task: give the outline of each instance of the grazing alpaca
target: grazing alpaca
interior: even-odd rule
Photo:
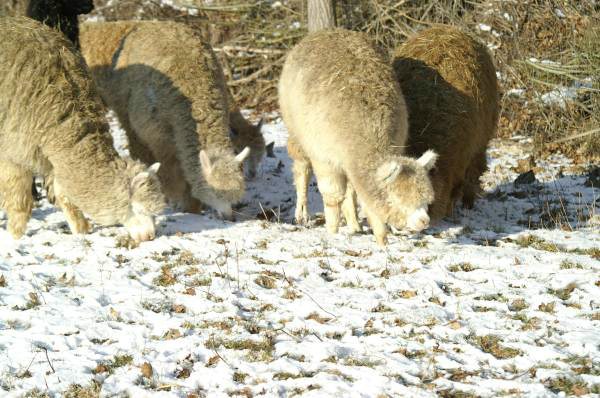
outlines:
[[[404,157],[403,152],[408,133],[407,114],[403,96],[387,59],[364,34],[342,30],[332,30],[310,34],[291,50],[286,59],[279,84],[279,98],[282,115],[289,132],[288,151],[294,162],[294,177],[297,193],[296,219],[301,223],[307,219],[307,191],[311,168],[314,170],[325,207],[326,226],[334,234],[338,229],[340,209],[353,230],[360,230],[355,209],[354,189],[364,208],[378,243],[386,244],[387,225],[419,231],[428,226],[427,206],[434,200],[428,173],[435,163],[436,155],[429,151],[418,159]]]
[[[8,212],[8,230],[16,239],[23,235],[32,210],[31,181],[33,175],[51,176],[57,204],[63,211],[73,233],[85,233],[90,229],[82,213],[88,214],[95,222],[105,225],[124,224],[134,239],[139,241],[151,239],[155,236],[154,216],[163,210],[164,200],[156,174],[159,165],[148,167],[137,161],[120,158],[114,148],[105,116],[106,109],[94,85],[84,60],[62,34],[32,19],[22,18],[0,18],[0,85],[0,206]]]
[[[227,99],[227,90],[221,68],[212,50],[191,27],[178,23],[140,21],[136,22],[90,23],[83,25],[81,37],[82,51],[105,100],[116,112],[129,138],[131,155],[147,162],[160,161],[162,165],[159,174],[167,198],[175,205],[186,211],[198,212],[200,202],[215,209],[225,218],[232,219],[232,205],[243,197],[246,188],[240,166],[251,150],[245,147],[236,157],[229,131],[229,105]]]
[[[489,141],[495,134],[500,109],[496,73],[492,58],[484,45],[456,28],[447,26],[436,26],[418,33],[397,47],[394,53],[393,65],[397,80],[404,94],[409,113],[409,133],[407,153],[413,156],[418,156],[432,149],[440,155],[432,175],[435,198],[428,213],[433,221],[452,214],[455,201],[461,200],[466,207],[471,207],[481,190],[479,179],[487,167],[486,150]]]

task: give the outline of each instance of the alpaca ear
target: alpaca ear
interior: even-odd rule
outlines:
[[[159,169],[161,164],[158,162],[156,162],[149,167],[147,171],[151,174],[155,174],[157,173]]]
[[[397,178],[401,171],[402,167],[397,161],[393,160],[394,161],[388,161],[384,163],[377,169],[376,176],[379,181],[387,184],[393,182]]]
[[[207,174],[211,174],[212,170],[212,164],[205,150],[201,150],[200,155],[200,159],[202,170]]]
[[[276,157],[274,153],[274,141],[266,145],[265,150],[266,148],[266,156],[270,158],[274,158]]]
[[[417,162],[427,170],[429,171],[430,170],[434,167],[436,162],[438,158],[438,154],[432,150],[427,150],[422,156],[417,159]]]
[[[246,159],[250,152],[250,148],[249,147],[245,147],[237,156],[236,154],[235,160],[236,162],[241,163]]]

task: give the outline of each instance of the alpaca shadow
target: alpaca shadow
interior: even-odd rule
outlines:
[[[519,184],[519,177],[516,181],[500,184],[476,201],[473,209],[464,209],[459,205],[455,207],[455,214],[430,230],[435,234],[461,225],[462,229],[455,239],[458,244],[495,245],[496,242],[513,234],[540,229],[573,230],[578,230],[593,227],[589,222],[600,203],[598,187],[591,186],[589,177],[582,175],[560,176],[540,182],[536,180]]]

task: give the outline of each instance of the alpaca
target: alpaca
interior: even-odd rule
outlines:
[[[162,164],[159,174],[166,196],[174,206],[193,212],[199,211],[201,203],[213,207],[223,218],[232,219],[232,205],[243,197],[246,188],[240,166],[251,151],[247,146],[235,156],[229,130],[229,105],[227,99],[227,90],[221,68],[212,50],[191,27],[178,23],[140,21],[136,22],[90,23],[82,25],[81,40],[83,54],[107,104],[115,110],[129,138],[131,155],[147,163],[158,161]]]
[[[337,232],[341,209],[349,226],[356,232],[360,229],[356,214],[355,194],[362,204],[377,241],[381,245],[386,244],[387,224],[419,232],[428,226],[427,206],[433,201],[433,192],[427,172],[435,165],[436,156],[435,152],[427,152],[417,159],[402,156],[408,132],[407,114],[402,92],[395,79],[392,68],[384,55],[365,34],[338,29],[310,34],[291,50],[286,58],[279,84],[279,99],[283,119],[289,131],[288,152],[294,161],[293,172],[297,193],[296,220],[304,223],[308,217],[307,206],[307,191],[312,168],[324,201],[326,225],[329,232]]]
[[[154,216],[160,213],[165,205],[157,176],[158,164],[147,167],[140,162],[120,158],[114,148],[105,116],[106,110],[83,59],[68,40],[60,33],[34,20],[22,17],[14,18],[0,18],[0,51],[3,55],[0,59],[0,206],[8,213],[8,231],[17,239],[23,235],[32,210],[31,181],[33,175],[49,176],[52,181],[57,204],[62,209],[73,233],[87,233],[89,226],[82,213],[88,214],[95,222],[103,225],[124,224],[135,241],[151,240],[155,235]]]
[[[394,52],[393,66],[397,80],[404,94],[409,113],[409,132],[407,153],[415,157],[432,149],[439,154],[438,164],[431,176],[436,197],[429,210],[430,218],[435,221],[452,214],[455,202],[461,199],[464,206],[471,207],[481,190],[479,178],[487,168],[486,149],[489,141],[495,134],[500,107],[496,72],[493,61],[485,45],[454,27],[440,25],[422,31],[398,46]]]

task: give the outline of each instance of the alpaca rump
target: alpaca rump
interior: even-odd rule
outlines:
[[[456,201],[461,200],[466,207],[471,207],[481,190],[479,178],[487,168],[486,149],[489,141],[495,134],[500,107],[496,73],[492,58],[484,45],[456,28],[440,25],[420,32],[397,47],[394,53],[393,67],[398,81],[404,93],[409,113],[409,133],[407,153],[416,157],[428,150],[434,150],[440,155],[432,175],[435,199],[428,211],[434,221],[451,214]]]
[[[86,213],[96,222],[103,225],[124,224],[135,240],[150,240],[155,234],[153,218],[164,207],[164,199],[156,175],[157,165],[148,168],[139,162],[120,158],[114,148],[105,116],[106,110],[89,75],[85,62],[66,38],[58,32],[29,18],[0,18],[0,81],[0,205],[7,211],[9,232],[16,238],[22,237],[31,214],[32,200],[30,187],[32,175],[48,176],[52,181],[57,204],[64,212],[73,233],[86,233],[89,227],[82,213]]]
[[[30,0],[26,12],[26,16],[39,21],[49,26],[60,30],[79,49],[79,30],[78,15],[86,14],[92,11],[94,7],[93,0]]]
[[[200,202],[209,205],[226,218],[232,218],[232,205],[243,197],[246,188],[240,166],[250,151],[247,147],[235,156],[228,126],[229,120],[227,90],[221,68],[212,50],[193,29],[183,24],[167,22],[86,23],[81,35],[82,51],[108,105],[115,110],[129,137],[131,155],[147,162],[159,161],[162,165],[159,174],[166,196],[175,206],[187,211],[199,212]],[[114,31],[110,36],[104,35],[108,31]]]
[[[294,161],[293,172],[297,193],[296,218],[299,223],[308,219],[307,204],[307,187],[313,169],[325,204],[326,225],[329,231],[335,233],[338,228],[341,209],[349,226],[356,232],[360,229],[356,214],[355,191],[366,213],[377,240],[381,245],[386,243],[387,225],[419,231],[427,227],[429,220],[426,210],[434,196],[427,173],[435,161],[435,153],[428,152],[418,159],[403,157],[403,151],[408,133],[407,114],[403,96],[390,64],[384,55],[364,34],[342,30],[333,30],[310,34],[291,50],[285,61],[279,85],[279,98],[282,115],[289,132],[288,151]]]

